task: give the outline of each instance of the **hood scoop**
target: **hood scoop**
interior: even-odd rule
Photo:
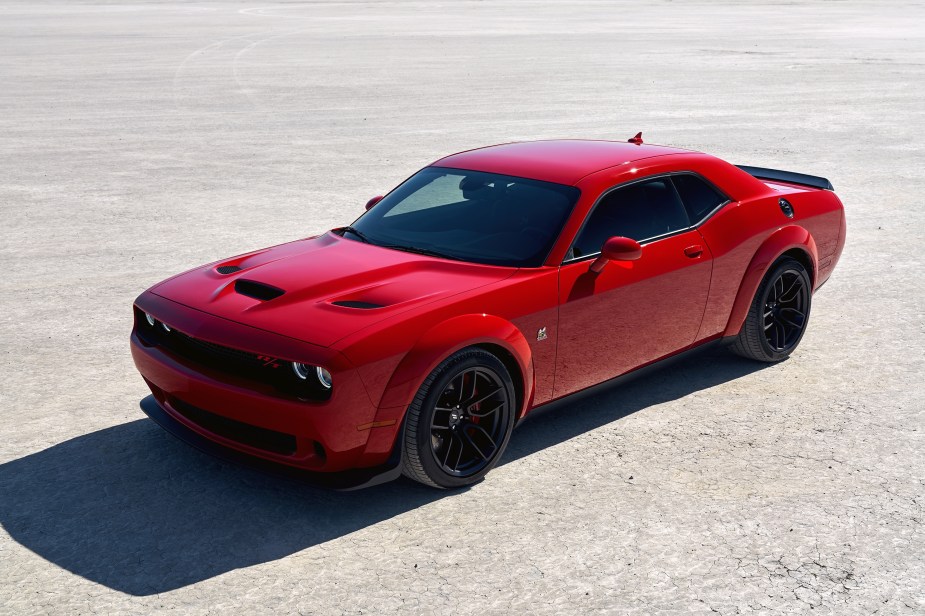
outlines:
[[[219,274],[226,275],[241,271],[242,268],[236,265],[224,265],[216,268],[216,270]]]
[[[367,310],[382,308],[384,307],[384,305],[365,301],[358,301],[344,300],[342,301],[336,301],[332,302],[332,305],[348,308]]]
[[[243,279],[237,279],[234,284],[235,291],[239,294],[263,301],[268,301],[279,297],[286,293],[285,291],[276,287],[255,281]]]

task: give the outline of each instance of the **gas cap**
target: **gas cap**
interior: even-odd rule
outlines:
[[[789,218],[794,218],[794,210],[792,204],[784,198],[779,198],[779,206],[782,212]]]

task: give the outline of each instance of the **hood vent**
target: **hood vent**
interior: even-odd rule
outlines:
[[[349,308],[359,309],[363,309],[367,310],[372,309],[382,308],[384,305],[369,302],[359,301],[334,301],[332,305]]]
[[[235,283],[234,288],[237,293],[263,301],[271,300],[283,295],[285,291],[276,287],[253,281],[242,279],[238,279]]]
[[[220,274],[226,275],[241,271],[242,268],[236,265],[224,265],[216,268],[216,271]]]

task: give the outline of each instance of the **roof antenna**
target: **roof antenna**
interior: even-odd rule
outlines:
[[[644,144],[643,143],[642,132],[638,132],[634,137],[628,140],[628,143],[632,143],[638,145]]]

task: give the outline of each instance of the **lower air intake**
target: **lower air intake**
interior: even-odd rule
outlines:
[[[292,455],[296,452],[297,444],[295,436],[245,423],[209,412],[172,397],[168,400],[174,409],[190,421],[215,434],[243,444],[249,446],[281,455]]]

